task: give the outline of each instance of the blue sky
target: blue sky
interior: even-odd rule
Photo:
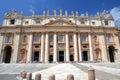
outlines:
[[[51,15],[53,12],[53,10],[57,10],[59,14],[59,9],[62,9],[63,11],[67,10],[70,15],[71,11],[78,11],[80,16],[82,14],[84,14],[87,10],[89,14],[89,15],[93,16],[94,15],[98,12],[103,12],[101,11],[106,10],[113,15],[113,16],[116,21],[119,17],[120,19],[120,0],[0,0],[0,25],[2,25],[2,20],[5,12],[11,12],[12,9],[16,9],[18,12],[23,11],[23,14],[26,15],[31,15],[31,11],[34,10],[36,15],[40,15],[45,10],[50,10]]]

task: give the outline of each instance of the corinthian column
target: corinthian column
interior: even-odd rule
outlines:
[[[2,54],[3,56],[2,52],[3,53],[2,47],[4,43],[5,40],[4,39],[3,35],[0,34],[0,62],[2,62],[2,56],[3,58]]]
[[[78,53],[77,40],[77,36],[75,31],[74,36],[74,61],[78,62]]]
[[[44,62],[44,32],[42,32],[41,41],[41,60],[39,61]]]
[[[107,50],[106,46],[105,37],[103,33],[100,37],[101,38],[100,43],[101,43],[101,47],[102,51],[101,49],[102,53],[102,60],[105,62],[109,61],[108,60],[107,54]]]
[[[20,34],[18,33],[16,33],[15,38],[14,50],[13,55],[13,63],[17,63],[18,56],[19,50],[20,37]]]
[[[116,62],[120,61],[120,47],[119,36],[116,34],[114,34],[115,47],[116,51],[115,52],[115,60]]]
[[[49,62],[49,35],[47,31],[46,33],[46,38],[45,42],[46,40],[45,44],[46,42],[45,47],[45,61],[46,63]]]
[[[55,31],[54,36],[54,55],[53,58],[54,56],[53,61],[56,62],[57,62],[57,33]]]
[[[33,33],[30,33],[29,38],[29,44],[28,42],[29,46],[28,49],[27,62],[31,62],[32,52],[32,47],[33,37]]]
[[[93,54],[93,48],[92,39],[92,35],[90,34],[88,35],[89,39],[89,43],[90,55],[90,61],[93,61],[93,56],[94,52]]]
[[[81,42],[81,37],[79,32],[78,35],[78,45],[79,49],[78,47],[79,51],[78,49],[79,53],[79,61],[82,61],[82,55],[81,51],[82,53]]]
[[[67,32],[66,35],[66,62],[69,62],[69,37]]]

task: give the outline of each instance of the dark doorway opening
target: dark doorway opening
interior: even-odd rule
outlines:
[[[53,55],[50,55],[49,58],[49,62],[52,63],[53,61]]]
[[[59,62],[64,62],[64,51],[59,51]]]
[[[108,48],[109,50],[109,54],[110,62],[114,62],[114,52],[115,48],[113,46],[109,46]]]
[[[83,51],[82,53],[83,61],[88,61],[88,52],[87,51]]]
[[[11,57],[12,47],[10,46],[6,46],[4,51],[4,55],[3,62],[8,63],[10,63]]]
[[[70,55],[70,61],[74,61],[74,56],[72,55]]]
[[[34,54],[34,61],[38,62],[39,60],[39,51],[35,51]]]

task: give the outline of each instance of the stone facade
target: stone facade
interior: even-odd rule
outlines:
[[[97,15],[93,17],[89,16],[87,12],[85,16],[79,16],[77,10],[75,15],[73,11],[72,12],[69,16],[67,11],[66,10],[64,16],[62,10],[60,10],[60,14],[58,15],[57,16],[55,9],[53,15],[49,15],[49,11],[43,11],[43,15],[39,16],[40,15],[35,15],[35,11],[34,13],[33,11],[31,16],[24,16],[22,11],[20,14],[14,10],[10,13],[6,13],[3,20],[3,24],[0,28],[0,62],[11,63],[28,62],[32,63],[33,62],[47,62],[45,63],[52,62],[116,62],[120,61],[120,29],[116,27],[115,27],[113,18],[107,11],[103,11],[103,13],[99,14],[98,12]]]

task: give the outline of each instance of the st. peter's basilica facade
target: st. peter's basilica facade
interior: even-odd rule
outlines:
[[[22,63],[24,62],[28,63],[32,63],[39,62],[37,63],[43,62],[47,63],[66,62],[119,62],[120,60],[120,29],[116,27],[115,28],[113,16],[106,11],[101,12],[103,13],[97,13],[96,16],[89,16],[87,12],[84,16],[79,16],[79,13],[76,11],[74,14],[73,10],[69,16],[67,11],[63,12],[61,9],[58,13],[55,9],[52,16],[49,11],[43,11],[43,15],[35,15],[35,12],[33,11],[31,16],[25,16],[24,17],[23,12],[18,13],[16,10],[11,10],[13,11],[9,13],[5,13],[3,21],[3,25],[0,28],[0,62],[3,63]]]

